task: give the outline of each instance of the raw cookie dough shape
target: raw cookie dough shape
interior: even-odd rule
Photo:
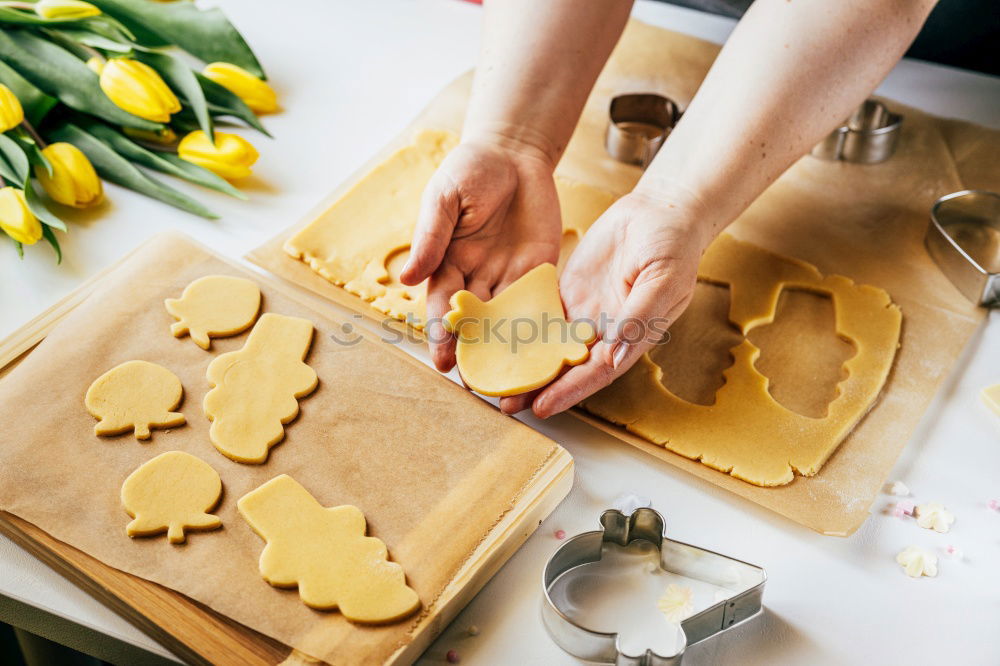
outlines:
[[[318,384],[317,373],[303,361],[310,348],[314,326],[309,320],[265,312],[257,322],[242,349],[220,355],[210,363],[206,375],[212,389],[206,394],[203,405],[204,412],[211,422],[210,441],[222,453],[236,462],[256,464],[266,461],[270,448],[284,438],[284,426],[296,417],[299,410],[298,399],[310,394]]]
[[[408,250],[418,216],[422,193],[429,180],[446,155],[459,141],[452,131],[424,130],[417,133],[412,143],[400,149],[368,173],[325,211],[287,240],[284,246],[285,252],[309,265],[311,269],[327,280],[371,304],[374,309],[419,329],[423,328],[426,315],[426,284],[408,287],[390,278],[389,265],[393,258]],[[588,185],[557,178],[556,184],[563,220],[563,259],[575,245],[581,235],[617,199],[613,194]]]
[[[136,440],[148,440],[151,435],[150,428],[171,428],[185,423],[185,415],[173,411],[181,402],[183,390],[180,380],[172,372],[157,364],[140,360],[133,360],[121,364],[104,373],[91,384],[85,396],[85,405],[89,413],[99,420],[94,430],[96,436],[116,435],[133,430]]]
[[[254,531],[267,542],[259,560],[260,572],[266,581],[276,587],[297,587],[301,600],[310,607],[325,610],[339,609],[347,620],[364,623],[388,623],[404,618],[418,609],[421,602],[415,591],[406,585],[404,570],[398,563],[388,561],[387,547],[380,539],[366,536],[366,521],[361,511],[350,504],[325,508],[304,488],[289,476],[281,474],[239,499],[238,510]]]
[[[755,326],[772,323],[782,289],[800,289],[830,296],[835,308],[836,333],[853,344],[857,353],[844,364],[849,376],[838,384],[839,394],[830,404],[824,418],[806,417],[782,406],[768,393],[768,379],[753,366],[760,350],[745,339],[731,350],[735,360],[724,373],[727,382],[717,391],[715,403],[708,406],[690,403],[674,395],[660,382],[664,370],[644,355],[627,373],[605,389],[580,404],[586,410],[621,426],[651,442],[759,486],[779,486],[793,481],[795,473],[812,477],[871,407],[887,379],[899,342],[902,314],[885,291],[835,275],[824,276],[807,263],[783,257],[723,234],[710,246],[699,267],[699,279],[729,286],[731,298],[729,318],[745,336]]]
[[[556,266],[546,263],[534,268],[486,303],[464,289],[456,293],[449,299],[452,310],[445,315],[444,327],[457,336],[456,359],[460,374],[467,385],[476,392],[490,396],[507,396],[521,394],[544,386],[556,378],[564,367],[578,365],[589,358],[588,344],[597,337],[592,325],[583,321],[570,323],[565,320],[562,303],[559,293]]]
[[[178,544],[185,541],[185,530],[212,530],[221,526],[221,520],[209,512],[215,508],[221,495],[222,484],[218,473],[209,465],[197,457],[181,451],[169,451],[151,459],[131,473],[122,486],[121,501],[128,514],[134,518],[126,527],[128,537],[157,535],[166,532],[169,543]]]
[[[211,337],[227,337],[241,333],[253,324],[259,311],[261,296],[258,286],[254,282],[242,278],[218,275],[200,277],[187,285],[179,299],[165,299],[166,310],[178,321],[171,325],[171,333],[178,338],[190,333],[191,338],[201,349],[210,350]]]

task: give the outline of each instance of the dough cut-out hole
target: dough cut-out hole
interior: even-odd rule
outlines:
[[[822,418],[827,415],[829,405],[838,395],[837,384],[848,376],[843,364],[857,353],[852,343],[836,335],[834,306],[830,296],[802,290],[785,289],[780,296],[773,323],[762,325],[750,331],[747,338],[762,351],[755,364],[756,369],[769,378],[769,393],[781,405],[804,416]]]
[[[663,369],[662,384],[675,395],[689,402],[707,406],[715,404],[715,395],[725,382],[723,372],[734,363],[730,350],[742,342],[743,336],[728,320],[730,298],[729,287],[699,281],[696,285],[693,299],[685,312],[669,330],[669,340],[653,348],[649,357]]]
[[[390,253],[386,258],[384,265],[388,274],[388,279],[384,284],[394,286],[400,286],[403,284],[399,281],[399,277],[410,255],[410,247],[406,246]]]

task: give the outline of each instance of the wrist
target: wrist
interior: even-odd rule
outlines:
[[[715,212],[716,208],[707,205],[701,197],[691,189],[678,181],[655,178],[647,178],[645,174],[629,195],[637,204],[643,207],[659,211],[666,224],[696,242],[699,250],[703,251],[726,225],[726,221],[720,219]]]
[[[534,166],[545,169],[550,173],[554,171],[562,152],[544,133],[528,126],[495,121],[466,124],[462,136],[462,143],[475,144],[486,144],[499,149],[518,159],[523,159]]]

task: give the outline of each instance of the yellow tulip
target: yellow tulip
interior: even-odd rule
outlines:
[[[139,61],[126,58],[113,58],[104,65],[100,75],[100,87],[112,102],[124,110],[142,118],[156,122],[168,122],[171,114],[181,111],[181,104],[176,96],[154,69]]]
[[[24,114],[23,109],[18,99],[10,89],[6,85],[0,84],[0,133],[5,132],[21,124],[24,119]]]
[[[260,155],[250,143],[238,135],[219,132],[215,132],[215,142],[214,146],[203,130],[196,130],[184,137],[178,145],[178,155],[185,160],[207,169],[222,177],[229,179],[243,178],[250,175],[252,166]]]
[[[121,127],[123,133],[132,139],[138,141],[160,145],[169,145],[174,144],[177,140],[176,133],[169,127],[159,130],[154,131],[150,130],[142,130],[126,127]]]
[[[35,12],[40,16],[47,19],[80,19],[100,15],[102,11],[97,7],[81,0],[38,0],[34,6]]]
[[[239,66],[223,62],[215,62],[207,65],[203,71],[203,75],[234,93],[252,110],[257,113],[275,112],[278,108],[276,92],[265,82]]]
[[[23,190],[8,186],[0,189],[0,229],[13,239],[23,244],[30,245],[36,243],[42,236],[42,227],[40,223],[28,207]]]
[[[105,62],[103,57],[94,55],[86,61],[86,66],[97,75],[100,76],[104,68]]]
[[[52,199],[62,204],[79,208],[84,208],[98,204],[103,197],[102,184],[93,166],[83,152],[73,145],[65,142],[51,144],[41,151],[52,166],[52,176],[41,166],[35,166],[35,176]]]

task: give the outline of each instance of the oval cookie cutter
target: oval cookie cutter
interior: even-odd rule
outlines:
[[[1000,193],[983,190],[963,190],[940,197],[931,207],[930,221],[925,237],[925,244],[929,252],[941,269],[964,295],[975,304],[986,307],[1000,307]]]
[[[618,161],[643,167],[647,167],[679,120],[682,114],[677,104],[669,98],[653,93],[633,93],[620,95],[612,98],[609,109],[609,120],[605,137],[605,145],[609,154]]]
[[[600,518],[601,530],[582,533],[567,540],[551,557],[544,568],[542,584],[543,590],[542,617],[544,625],[553,641],[569,654],[584,660],[621,666],[679,666],[686,647],[698,643],[749,620],[761,613],[766,573],[763,568],[711,551],[664,537],[664,518],[652,508],[640,508],[628,515],[614,509],[605,511]],[[730,596],[681,621],[681,632],[685,640],[675,654],[660,654],[649,649],[637,654],[627,654],[621,647],[618,634],[590,629],[578,624],[556,604],[550,593],[558,578],[581,566],[601,560],[603,543],[625,546],[637,540],[644,540],[654,545],[660,553],[660,567],[667,571],[716,585],[732,592]]]
[[[882,162],[892,156],[896,149],[904,116],[892,112],[881,101],[874,99],[867,99],[843,124],[832,132],[812,149],[811,154],[816,157],[828,160],[840,160],[854,163],[871,164]]]

